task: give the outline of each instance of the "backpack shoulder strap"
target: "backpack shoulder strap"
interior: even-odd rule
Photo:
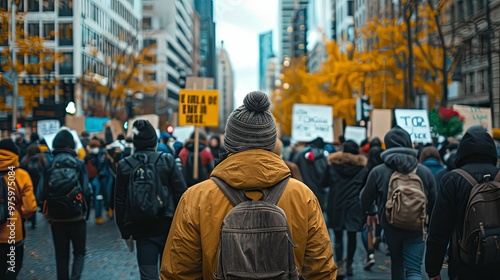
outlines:
[[[237,205],[242,202],[246,201],[248,199],[245,199],[244,195],[238,190],[228,185],[227,183],[220,179],[216,177],[211,177],[212,181],[214,181],[216,184],[233,206],[233,207]]]
[[[290,178],[291,177],[287,177],[276,185],[268,189],[263,198],[264,200],[268,202],[276,205],[281,197],[287,185]]]
[[[473,186],[474,186],[478,184],[477,180],[474,179],[469,173],[462,169],[455,169],[451,171],[459,174],[463,177]],[[497,176],[498,178],[498,173]]]

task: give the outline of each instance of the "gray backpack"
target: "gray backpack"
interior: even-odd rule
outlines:
[[[217,271],[214,275],[216,279],[299,279],[298,269],[295,264],[293,247],[296,247],[292,241],[285,213],[277,204],[290,178],[285,179],[265,192],[259,188],[240,190],[233,188],[219,178],[211,177],[234,207],[225,217],[222,224],[220,235],[218,254],[218,264]],[[261,200],[253,200],[247,196],[247,192],[259,192],[263,194]]]

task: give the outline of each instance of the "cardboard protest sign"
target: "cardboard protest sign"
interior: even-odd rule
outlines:
[[[432,143],[432,139],[430,130],[430,126],[428,118],[428,114],[426,110],[402,109],[398,109],[394,111],[397,125],[406,130],[410,135],[413,143]]]
[[[460,113],[464,118],[464,122],[463,133],[464,135],[469,127],[476,125],[480,125],[486,128],[489,134],[492,135],[492,122],[491,109],[487,107],[477,107],[461,105],[453,105],[453,109]]]
[[[365,127],[347,126],[346,127],[344,135],[345,140],[351,140],[355,142],[359,145],[360,145],[362,141],[366,139],[366,129]]]
[[[61,125],[59,120],[55,119],[50,119],[48,120],[41,120],[37,121],[37,132],[40,139],[43,139],[45,135],[53,134],[58,132],[60,128]]]
[[[298,142],[309,142],[319,137],[323,138],[324,142],[330,143],[334,143],[333,126],[333,110],[331,106],[314,105],[304,104],[294,104],[293,108],[292,123],[292,139]]]
[[[202,126],[217,127],[219,120],[219,94],[217,90],[181,90],[179,98],[179,126]]]
[[[130,118],[128,122],[127,137],[132,137],[133,135],[133,130],[132,132],[133,124],[136,120],[142,119],[140,120],[148,120],[152,125],[155,129],[159,128],[159,116],[154,114],[150,114],[146,115],[136,116],[135,118],[131,119]]]
[[[392,111],[389,109],[373,109],[371,112],[370,123],[368,131],[368,137],[370,140],[377,137],[383,141],[385,134],[391,129],[392,125]]]

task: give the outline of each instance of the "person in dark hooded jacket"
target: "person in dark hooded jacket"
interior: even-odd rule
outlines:
[[[384,163],[375,167],[369,174],[364,188],[360,197],[363,211],[368,215],[367,222],[368,226],[374,226],[378,221],[377,213],[373,213],[373,203],[380,199],[381,203],[378,206],[378,212],[381,216],[381,225],[386,234],[386,241],[389,247],[391,259],[391,271],[392,279],[406,279],[411,280],[422,279],[421,269],[425,246],[423,234],[422,230],[411,231],[398,228],[390,225],[385,213],[386,208],[385,205],[390,178],[395,170],[407,174],[415,170],[417,175],[422,181],[427,199],[427,214],[430,215],[435,202],[436,190],[434,177],[431,171],[426,167],[418,162],[416,150],[412,148],[412,144],[410,136],[407,132],[397,125],[385,135],[384,140],[387,149],[381,156]]]
[[[327,205],[328,227],[334,229],[335,239],[335,248],[334,252],[337,259],[338,273],[339,278],[344,276],[343,232],[347,231],[348,240],[346,266],[346,272],[349,277],[353,274],[352,264],[356,247],[356,233],[361,231],[364,223],[364,215],[360,206],[359,196],[367,172],[364,168],[367,162],[366,156],[360,155],[360,149],[356,142],[348,139],[343,145],[343,151],[337,152],[329,155],[328,158],[329,165],[324,175],[322,185],[326,185],[330,188]]]
[[[326,151],[324,149],[324,143],[322,138],[319,137],[310,142],[294,156],[293,162],[297,165],[301,173],[304,183],[311,189],[318,199],[324,212],[326,208],[326,197],[327,192],[325,186],[320,185],[323,175],[327,168],[328,164]]]
[[[436,204],[430,222],[426,250],[425,269],[430,278],[439,279],[440,272],[448,243],[450,242],[449,251],[449,261],[448,272],[450,279],[499,279],[499,273],[498,263],[490,266],[473,267],[461,261],[457,253],[458,243],[457,234],[461,236],[464,223],[466,206],[473,186],[460,174],[454,172],[450,172],[442,177]],[[481,183],[485,175],[490,174],[493,179],[499,170],[496,166],[497,159],[494,141],[486,131],[476,131],[472,133],[467,132],[462,139],[456,153],[456,167],[464,170]]]

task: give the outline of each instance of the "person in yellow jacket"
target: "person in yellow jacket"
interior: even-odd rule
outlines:
[[[7,188],[7,201],[15,205],[13,211],[8,210],[6,214],[7,221],[0,225],[0,279],[16,279],[22,266],[24,250],[24,239],[26,234],[23,227],[23,219],[29,218],[35,213],[37,206],[32,184],[29,174],[24,170],[19,168],[19,149],[11,139],[5,139],[0,141],[0,178],[5,184],[0,189],[4,187]]]
[[[223,219],[232,208],[232,205],[213,180],[206,180],[191,187],[183,194],[176,210],[163,255],[160,275],[160,279],[215,279],[214,273],[217,272],[219,235]],[[227,120],[224,137],[227,154],[212,172],[211,176],[219,178],[234,188],[245,189],[258,187],[265,190],[290,176],[290,170],[279,156],[273,152],[277,137],[276,123],[272,114],[269,110],[270,102],[265,93],[256,91],[248,94],[244,100],[244,105],[235,110]],[[336,279],[337,269],[333,259],[332,246],[319,203],[313,192],[306,185],[295,179],[290,179],[277,205],[285,211],[293,243],[298,246],[294,249],[294,258],[300,274],[307,279]]]

